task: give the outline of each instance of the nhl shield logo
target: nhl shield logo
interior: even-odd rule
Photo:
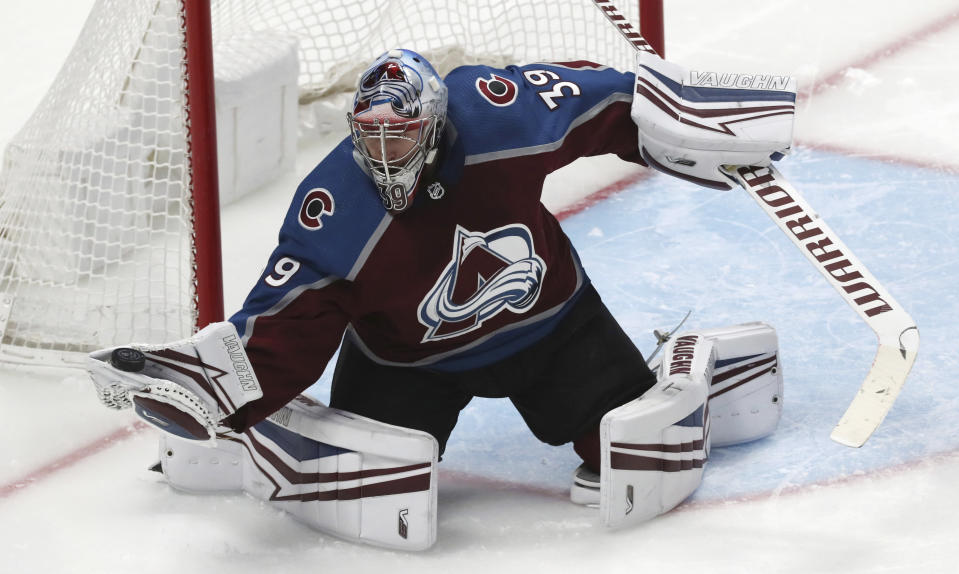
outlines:
[[[534,306],[539,296],[546,269],[545,261],[534,252],[531,233],[525,225],[513,224],[486,232],[471,232],[458,225],[454,233],[453,258],[418,307],[419,322],[428,328],[422,342],[442,340],[460,336],[480,328],[485,321],[502,312],[524,313]]]
[[[445,190],[443,186],[438,182],[433,182],[427,187],[426,191],[430,198],[435,199],[433,200],[440,199],[445,195]]]

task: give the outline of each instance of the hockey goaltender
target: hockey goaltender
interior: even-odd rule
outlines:
[[[763,322],[680,333],[667,339],[660,364],[650,366],[604,305],[561,226],[540,201],[545,175],[581,157],[610,153],[716,189],[730,187],[720,165],[767,165],[790,147],[795,96],[794,81],[768,88],[689,86],[689,72],[650,54],[640,54],[635,74],[584,61],[506,67],[462,66],[441,78],[427,60],[410,50],[394,49],[379,56],[360,77],[348,119],[350,134],[302,181],[291,201],[275,250],[243,306],[229,321],[209,325],[187,340],[159,345],[132,344],[91,353],[88,368],[102,403],[114,409],[130,408],[162,432],[160,469],[173,487],[192,492],[242,490],[290,513],[313,528],[347,539],[396,549],[425,550],[436,541],[437,465],[460,411],[475,397],[508,397],[538,439],[553,446],[571,443],[584,462],[573,474],[571,498],[576,503],[598,506],[602,522],[611,527],[641,522],[674,508],[699,486],[711,448],[757,439],[774,431],[781,414],[782,377],[775,331]],[[316,382],[338,349],[329,407],[300,394]]]

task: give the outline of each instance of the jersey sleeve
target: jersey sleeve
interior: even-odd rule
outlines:
[[[266,270],[240,310],[230,318],[241,337],[248,356],[264,391],[263,397],[246,405],[243,412],[231,421],[230,426],[238,430],[243,430],[272,414],[315,382],[321,375],[337,348],[348,321],[345,298],[348,292],[344,280],[320,271],[308,261],[290,258],[288,246],[281,243],[271,257]]]
[[[250,403],[227,423],[236,430],[245,429],[273,413],[318,380],[337,348],[350,317],[352,285],[350,276],[360,264],[365,247],[382,223],[385,213],[369,190],[361,187],[371,185],[352,160],[351,145],[343,144],[328,156],[300,185],[292,201],[280,232],[278,243],[259,279],[242,306],[230,319],[237,329],[264,392],[264,397]]]
[[[543,63],[497,69],[483,66],[466,66],[455,70],[446,78],[451,90],[451,119],[458,129],[470,131],[466,153],[466,165],[538,154],[547,173],[553,171],[581,157],[614,153],[625,160],[645,165],[639,154],[637,128],[630,115],[634,86],[634,75],[590,62],[580,61],[563,63]]]

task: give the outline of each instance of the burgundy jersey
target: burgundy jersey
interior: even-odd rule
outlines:
[[[382,364],[454,371],[485,365],[510,355],[548,335],[589,281],[558,221],[540,202],[545,176],[580,157],[614,153],[627,160],[640,163],[636,128],[630,118],[633,75],[585,62],[500,68],[461,66],[446,76],[450,106],[436,171],[426,176],[411,208],[398,216],[388,214],[349,139],[343,141],[303,180],[294,197],[268,265],[239,312],[232,317],[263,388],[265,397],[250,405],[249,425],[270,414],[317,380],[344,336],[351,337],[369,358]]]

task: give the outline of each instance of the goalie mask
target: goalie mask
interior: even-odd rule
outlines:
[[[448,91],[436,71],[425,58],[409,50],[392,50],[378,57],[360,78],[351,112],[347,113],[354,147],[362,158],[378,190],[385,207],[392,213],[402,212],[411,205],[425,167],[434,161],[446,116]]]

